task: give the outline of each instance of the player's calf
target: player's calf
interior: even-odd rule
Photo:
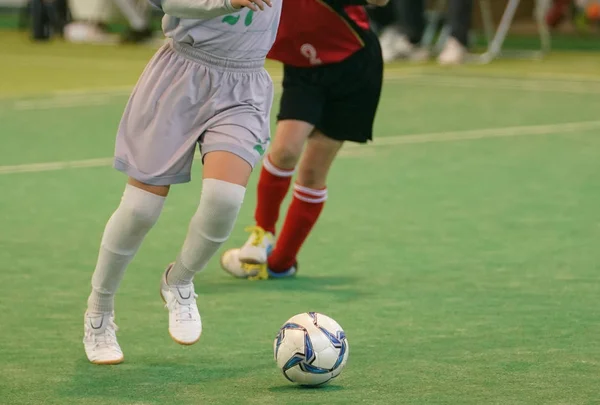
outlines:
[[[298,175],[297,182],[301,187],[317,190],[324,189],[326,185],[329,172],[336,157],[343,145],[343,141],[331,138],[317,130],[311,137],[308,142],[298,169]]]

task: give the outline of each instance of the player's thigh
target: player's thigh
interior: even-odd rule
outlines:
[[[250,176],[252,172],[252,167],[249,162],[236,154],[228,151],[214,151],[204,155],[203,179],[209,178],[224,181],[230,183],[237,184],[246,187]]]
[[[298,171],[298,175],[297,182],[302,186],[316,189],[320,189],[326,186],[328,174],[333,162],[342,146],[344,142],[328,137],[316,129],[308,140]]]
[[[170,190],[170,186],[157,186],[144,183],[137,180],[131,177],[130,176],[127,183],[135,187],[156,195],[163,197],[167,196]]]

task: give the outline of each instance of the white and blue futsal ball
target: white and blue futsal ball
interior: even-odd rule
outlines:
[[[315,386],[324,384],[335,378],[340,374],[347,362],[349,351],[348,342],[345,333],[339,324],[329,317],[319,313],[310,312],[296,315],[288,320],[281,328],[274,342],[274,355],[278,366],[289,381],[308,386]]]

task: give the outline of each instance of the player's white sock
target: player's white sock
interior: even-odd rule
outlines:
[[[138,6],[136,2],[132,0],[113,0],[115,4],[128,21],[132,29],[139,31],[146,29],[148,26],[148,18],[146,12]]]
[[[186,239],[182,249],[175,263],[168,273],[167,278],[168,284],[173,286],[190,284],[195,274],[204,268],[220,247],[228,238],[233,228],[243,201],[245,193],[245,188],[239,185],[215,179],[204,179],[199,207],[191,221]]]
[[[92,279],[92,292],[88,300],[88,312],[93,313],[108,313],[114,310],[114,296],[123,277],[126,268],[133,258],[146,235],[156,222],[162,210],[165,198],[140,189],[128,184],[124,192],[120,205],[109,220],[104,231],[97,263]]]

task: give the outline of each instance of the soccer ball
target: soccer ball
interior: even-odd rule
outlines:
[[[344,331],[336,321],[320,313],[310,312],[297,315],[289,319],[281,328],[274,342],[274,353],[277,364],[289,381],[302,385],[313,386],[324,384],[337,377],[341,372],[347,362],[349,351],[348,342]]]

